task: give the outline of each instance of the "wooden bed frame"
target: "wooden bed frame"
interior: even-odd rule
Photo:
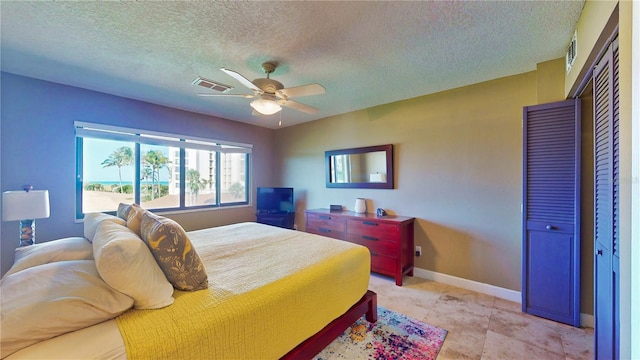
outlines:
[[[300,344],[281,358],[287,360],[310,359],[321,351],[334,340],[338,337],[351,325],[364,314],[366,315],[366,320],[372,323],[377,322],[377,294],[369,289],[366,294],[344,314],[330,323],[317,333]]]

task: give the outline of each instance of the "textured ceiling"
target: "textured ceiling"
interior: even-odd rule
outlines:
[[[580,1],[473,1],[389,2],[21,2],[1,1],[1,71],[23,75],[272,128],[291,125],[506,76],[534,70],[537,63],[563,57],[584,3]],[[290,87],[320,82],[326,89],[326,94],[295,98],[300,102],[319,108],[318,114],[310,115],[287,108],[274,116],[252,116],[248,98],[199,97],[198,93],[213,91],[191,84],[199,76],[234,86],[230,93],[251,93],[243,85],[220,70],[221,66],[235,70],[251,80],[265,76],[260,66],[264,61],[276,61],[279,65],[271,77]]]

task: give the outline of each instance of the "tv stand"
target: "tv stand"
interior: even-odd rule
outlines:
[[[294,229],[295,213],[296,212],[276,213],[262,212],[264,213],[257,213],[257,222],[260,223],[279,227],[289,229]]]

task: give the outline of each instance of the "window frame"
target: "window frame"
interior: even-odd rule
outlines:
[[[83,220],[84,212],[82,207],[84,184],[83,160],[84,138],[90,138],[128,142],[133,143],[134,151],[134,177],[133,181],[134,193],[134,202],[140,205],[140,187],[141,183],[140,174],[142,163],[140,148],[141,144],[178,148],[180,161],[178,169],[180,174],[179,199],[179,205],[175,207],[152,208],[156,211],[189,211],[201,209],[213,209],[245,205],[249,205],[250,201],[249,190],[252,177],[251,166],[253,145],[199,137],[123,127],[78,121],[74,121],[76,145],[76,173],[75,216],[76,220]],[[186,206],[186,173],[187,169],[186,158],[187,149],[191,149],[209,151],[215,153],[215,203],[211,204]],[[220,161],[222,153],[245,154],[245,180],[244,200],[224,203],[221,200],[221,168]],[[104,212],[115,214],[115,210]]]

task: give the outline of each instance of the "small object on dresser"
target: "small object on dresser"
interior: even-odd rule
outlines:
[[[330,210],[331,212],[335,212],[342,211],[343,210],[342,205],[330,205]]]
[[[364,198],[357,198],[355,204],[355,212],[358,213],[366,213],[366,202]]]
[[[382,208],[378,208],[377,211],[377,216],[387,216],[387,212],[383,209]]]

